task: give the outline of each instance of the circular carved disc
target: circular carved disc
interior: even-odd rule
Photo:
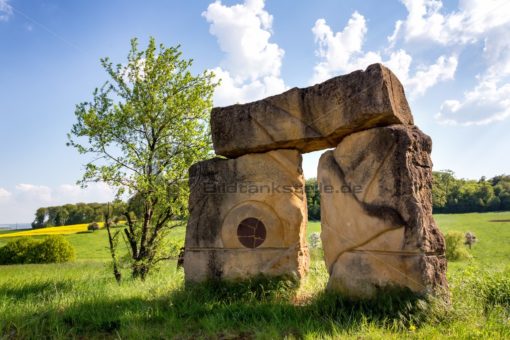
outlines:
[[[266,229],[264,225],[261,221],[256,218],[251,218],[251,217],[243,220],[239,225],[237,229],[237,235],[239,240],[242,245],[248,248],[256,248],[260,246],[264,242],[266,238]]]

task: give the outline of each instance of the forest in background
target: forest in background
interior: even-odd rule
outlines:
[[[446,170],[442,171],[433,171],[433,179],[432,196],[434,213],[459,213],[478,212],[501,211],[510,211],[510,175],[501,175],[488,179],[484,176],[478,180],[458,179],[452,170]],[[308,209],[308,216],[310,220],[320,220],[320,192],[316,177],[306,180],[306,189]]]
[[[433,213],[457,213],[503,211],[510,211],[510,175],[501,175],[488,179],[483,177],[478,180],[458,179],[452,170],[433,171],[434,182],[432,189]],[[96,222],[104,221],[104,214],[107,208],[107,203],[79,203],[60,206],[44,207],[37,209],[32,227],[36,228]],[[306,180],[306,188],[308,211],[309,220],[320,220],[320,192],[316,177]],[[131,211],[137,216],[142,213],[141,202],[137,199],[132,199],[127,202],[115,201],[110,206],[110,216],[121,218],[127,211]]]
[[[70,225],[104,221],[104,217],[107,209],[110,209],[110,216],[119,219],[123,216],[128,209],[128,203],[117,200],[110,204],[108,203],[88,203],[66,204],[61,206],[43,207],[37,209],[34,220],[32,223],[32,229],[57,226]]]

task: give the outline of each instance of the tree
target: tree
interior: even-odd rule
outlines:
[[[447,204],[449,195],[451,194],[452,186],[455,180],[454,172],[450,170],[442,170],[444,171],[433,172],[433,178],[432,197],[433,205],[434,209],[440,209],[444,208]]]
[[[55,216],[56,221],[55,225],[60,226],[61,226],[65,225],[68,220],[69,216],[69,214],[68,210],[64,207],[59,207],[59,209],[57,211],[56,218]]]
[[[47,209],[45,208],[40,208],[38,209],[37,209],[34,222],[32,224],[32,228],[40,228],[44,227],[44,223],[47,215]]]
[[[101,88],[94,90],[93,100],[77,105],[75,113],[77,120],[69,135],[69,145],[74,147],[82,154],[91,154],[95,156],[94,160],[86,164],[86,169],[80,184],[102,181],[115,188],[118,198],[127,193],[130,197],[137,195],[143,200],[143,217],[134,221],[126,211],[128,222],[124,234],[129,246],[132,276],[143,280],[156,263],[166,258],[161,245],[168,230],[181,224],[175,221],[177,217],[186,216],[188,191],[187,172],[190,165],[209,156],[211,148],[208,119],[215,85],[214,74],[207,71],[197,75],[191,73],[192,60],[184,60],[178,46],[167,48],[161,44],[158,48],[152,37],[146,50],[140,52],[136,38],[132,40],[126,64],[113,65],[107,57],[100,62],[110,78]]]
[[[69,224],[78,224],[103,221],[104,216],[104,212],[107,208],[107,203],[78,203],[76,204],[66,204],[62,206],[44,207],[37,209],[32,227],[35,228],[39,228],[51,226],[61,226]],[[126,213],[127,204],[120,200],[115,200],[112,205],[112,217],[120,219]]]
[[[305,189],[307,200],[308,218],[312,220],[320,220],[320,193],[318,183],[316,178],[311,178],[306,180],[305,185]]]

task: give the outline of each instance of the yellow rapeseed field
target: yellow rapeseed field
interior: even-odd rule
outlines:
[[[88,223],[83,224],[67,225],[66,226],[50,227],[28,230],[17,232],[12,233],[0,234],[0,238],[15,237],[30,236],[51,235],[73,234],[78,232],[87,231]],[[99,227],[103,228],[105,222],[99,222]]]

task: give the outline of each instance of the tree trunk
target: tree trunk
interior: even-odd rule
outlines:
[[[117,234],[113,236],[111,232],[109,218],[109,213],[110,207],[109,209],[109,204],[108,202],[107,211],[105,215],[105,222],[104,222],[107,230],[109,243],[110,253],[110,254],[112,258],[113,266],[113,270],[114,276],[117,282],[119,285],[122,279],[122,275],[118,267],[118,263],[116,255],[116,251],[115,242],[114,238],[119,234]]]
[[[133,263],[132,270],[132,277],[135,279],[140,279],[144,281],[150,269],[150,266],[148,265],[142,260],[143,261],[136,261]]]

